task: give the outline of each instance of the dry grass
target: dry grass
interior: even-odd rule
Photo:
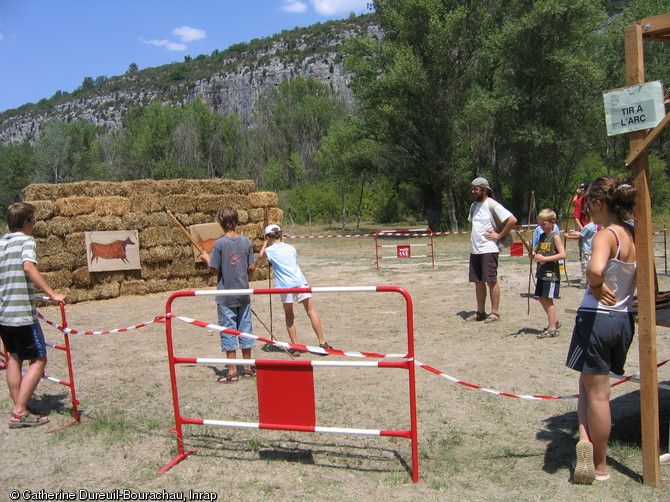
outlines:
[[[619,385],[612,393],[613,428],[610,455],[611,483],[594,486],[575,486],[569,482],[576,427],[575,400],[529,401],[495,396],[451,383],[424,370],[417,373],[420,462],[420,484],[410,483],[410,443],[403,439],[185,426],[186,448],[198,451],[161,476],[155,473],[176,454],[176,439],[168,431],[174,424],[163,324],[155,324],[140,330],[110,335],[71,337],[78,396],[86,423],[47,435],[40,428],[20,431],[1,429],[6,461],[0,471],[0,500],[11,489],[80,490],[215,491],[220,500],[364,500],[385,498],[396,500],[535,501],[670,500],[668,466],[662,466],[663,488],[653,489],[640,483],[641,463],[639,395],[636,384]],[[565,326],[560,337],[546,341],[534,338],[547,322],[538,304],[532,303],[532,316],[526,316],[527,259],[501,257],[502,320],[491,326],[463,322],[462,315],[473,310],[474,290],[467,283],[467,236],[449,236],[436,239],[437,265],[434,270],[423,261],[388,261],[378,273],[374,268],[374,244],[371,238],[293,239],[303,270],[312,286],[355,285],[400,285],[413,296],[417,359],[462,380],[513,393],[565,395],[576,391],[576,374],[562,366],[569,341],[570,317],[562,311],[577,304],[583,291],[565,286],[558,308]],[[341,369],[329,368],[316,372],[317,424],[327,426],[374,428],[402,428],[407,423],[405,373],[399,370]],[[404,346],[404,306],[396,294],[315,294],[328,342],[337,348],[401,353]],[[225,386],[214,381],[223,368],[212,365],[181,365],[177,370],[183,416],[238,421],[257,421],[257,396],[253,381]],[[68,309],[69,326],[82,330],[102,330],[136,325],[164,312],[166,293],[70,305]],[[175,326],[176,353],[185,357],[221,357],[217,334],[181,323]],[[36,411],[49,414],[55,427],[66,425],[72,416],[67,388],[42,381],[32,405]],[[280,302],[265,296],[254,296],[253,308],[279,339],[286,339]],[[212,297],[195,297],[176,300],[173,312],[209,322],[217,322]],[[667,446],[670,394],[661,391],[661,446]],[[303,311],[296,311],[299,340],[311,344],[316,341]],[[63,355],[50,353],[49,375],[65,378]],[[658,329],[659,360],[669,359],[668,329]],[[286,358],[281,352],[264,351],[259,343],[252,356],[263,359]],[[627,373],[638,371],[636,343],[629,354]],[[6,391],[0,391],[0,406],[9,413],[10,404]],[[264,327],[254,319],[255,334],[267,337]],[[659,381],[669,381],[667,366],[659,370]],[[661,288],[669,289],[669,277],[660,276]],[[576,277],[578,264],[571,260],[568,270]],[[58,316],[54,308],[44,308],[48,318]],[[304,354],[301,359],[333,360]],[[251,286],[265,288],[268,281],[258,281]],[[52,328],[45,327],[49,339],[54,340]]]

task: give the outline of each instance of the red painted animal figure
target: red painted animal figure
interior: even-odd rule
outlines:
[[[130,236],[127,239],[114,241],[108,244],[102,244],[94,242],[91,242],[90,247],[90,261],[92,265],[94,258],[96,261],[100,258],[107,259],[115,259],[120,258],[123,262],[128,263],[126,251],[126,247],[129,245],[134,245],[135,243],[131,241]]]
[[[211,253],[212,251],[213,246],[216,239],[209,239],[211,240],[202,241],[198,241],[198,243],[207,253]]]

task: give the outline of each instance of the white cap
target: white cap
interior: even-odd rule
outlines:
[[[264,234],[267,235],[272,233],[281,232],[281,228],[276,224],[269,224],[265,229]]]

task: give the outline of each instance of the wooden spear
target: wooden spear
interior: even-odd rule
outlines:
[[[529,267],[528,292],[527,297],[527,315],[531,314],[530,313],[530,298],[531,294],[530,291],[531,287],[532,267],[533,263],[532,256],[533,251],[532,247],[525,239],[522,234],[522,232],[518,232],[517,234],[520,238],[525,247],[529,254],[529,260],[530,258]]]

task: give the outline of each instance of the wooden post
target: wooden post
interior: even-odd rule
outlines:
[[[632,173],[637,191],[635,215],[635,238],[637,265],[638,320],[640,383],[640,400],[643,467],[643,481],[645,485],[660,486],[660,475],[659,414],[657,364],[654,257],[652,235],[648,158],[645,150],[631,166]],[[625,27],[626,85],[630,86],[644,83],[644,69],[642,27],[638,24]],[[645,139],[646,131],[630,132],[630,149],[633,153]]]

